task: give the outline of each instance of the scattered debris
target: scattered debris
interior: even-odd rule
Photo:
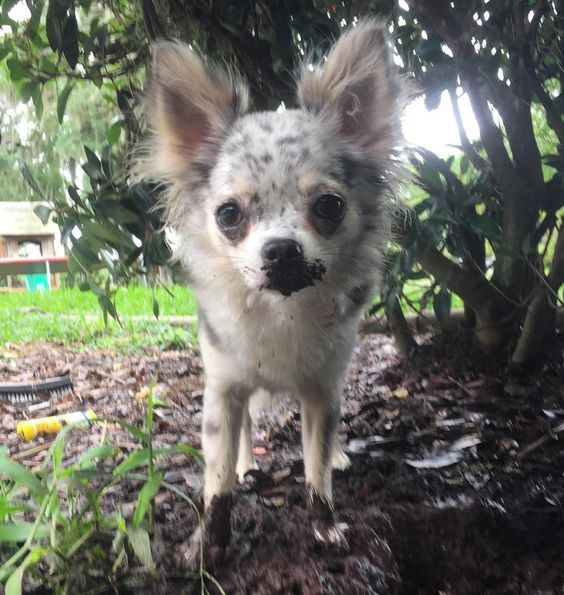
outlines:
[[[564,583],[564,454],[564,377],[561,361],[546,360],[533,379],[515,377],[496,362],[476,354],[467,342],[450,337],[429,344],[420,336],[421,347],[410,361],[402,364],[397,357],[391,339],[376,334],[360,340],[345,389],[339,436],[352,460],[350,468],[334,473],[334,505],[337,519],[346,526],[346,551],[334,545],[320,546],[312,537],[311,517],[305,497],[299,407],[291,400],[260,417],[254,432],[258,469],[251,470],[237,490],[233,512],[233,534],[224,565],[215,575],[227,593],[439,593],[559,593]],[[154,416],[154,447],[186,441],[199,449],[202,402],[202,367],[197,353],[149,350],[141,356],[86,350],[76,353],[59,345],[39,344],[12,348],[0,362],[0,379],[11,384],[73,371],[74,394],[51,398],[43,411],[50,416],[93,407],[100,418],[141,424],[147,404],[146,389],[156,375],[162,401]],[[174,555],[198,524],[190,504],[170,492],[160,492],[155,505],[157,543],[153,554],[160,574],[158,591],[178,592],[187,588],[185,577],[175,579]],[[17,438],[16,425],[30,414],[29,408],[0,399],[0,442],[12,456],[33,470],[40,467],[53,440],[38,436],[31,447]],[[70,462],[92,445],[110,438],[125,455],[137,446],[127,431],[109,423],[93,425],[91,432],[71,432],[64,455]],[[182,456],[162,464],[166,482],[197,499],[201,486],[202,467]],[[134,511],[138,485],[117,487],[111,495],[125,513]],[[100,577],[112,574],[99,569],[82,577],[81,590],[100,588]],[[155,584],[136,585],[135,593],[157,593]]]

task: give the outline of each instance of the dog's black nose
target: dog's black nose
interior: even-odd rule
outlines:
[[[274,266],[286,264],[290,264],[303,259],[303,249],[299,243],[292,239],[283,239],[275,238],[266,242],[262,248],[261,254],[265,262],[268,266]]]

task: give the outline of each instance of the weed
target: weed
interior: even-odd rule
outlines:
[[[155,496],[162,490],[168,490],[191,507],[199,518],[199,510],[191,496],[167,482],[159,464],[163,457],[181,454],[201,460],[200,453],[187,443],[155,448],[153,442],[154,381],[148,393],[146,414],[141,428],[120,420],[105,423],[117,423],[129,432],[138,445],[122,459],[123,452],[107,438],[89,449],[72,464],[64,460],[65,441],[71,427],[67,426],[56,437],[41,469],[36,474],[7,456],[6,450],[0,451],[0,552],[3,559],[0,566],[0,585],[4,582],[6,595],[20,595],[22,590],[41,586],[54,593],[66,593],[80,585],[98,583],[105,577],[114,589],[132,580],[150,582],[157,572],[151,549],[151,535],[154,525]],[[111,496],[119,486],[140,485],[132,515],[127,516]],[[200,581],[202,593],[206,592],[206,585],[210,582],[222,589],[204,568],[202,561],[198,575],[185,578]]]

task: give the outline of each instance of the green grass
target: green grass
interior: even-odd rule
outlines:
[[[84,292],[77,288],[59,289],[42,294],[24,292],[0,293],[0,347],[10,344],[42,340],[61,341],[76,348],[89,347],[114,349],[120,351],[133,351],[156,345],[162,348],[182,348],[195,341],[195,329],[193,325],[186,327],[173,326],[161,318],[168,316],[191,316],[196,314],[195,300],[190,290],[181,286],[170,287],[171,295],[163,288],[156,288],[154,293],[159,305],[159,321],[153,315],[153,290],[143,286],[130,286],[118,290],[116,297],[116,308],[123,326],[111,319],[105,328],[101,309],[95,295],[89,291]],[[147,316],[148,320],[132,320],[132,316]]]
[[[43,293],[16,292],[0,294],[0,309],[31,308],[38,308],[46,313],[65,314],[97,314],[101,311],[94,293],[90,291],[82,291],[77,288],[65,288]],[[168,290],[173,294],[172,296],[162,287],[155,288],[154,293],[159,303],[160,315],[188,316],[196,314],[196,305],[192,292],[186,287],[175,285]],[[152,315],[152,288],[133,285],[126,288],[119,288],[116,295],[116,306],[119,314],[124,316],[135,315]]]

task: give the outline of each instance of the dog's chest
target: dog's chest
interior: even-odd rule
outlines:
[[[229,307],[214,317],[223,330],[220,338],[223,346],[240,368],[241,374],[253,384],[263,386],[271,390],[292,390],[309,378],[317,375],[330,355],[338,350],[344,339],[344,335],[355,334],[355,321],[343,325],[331,300],[322,300],[314,304],[295,300],[281,301],[278,306],[266,303],[259,303],[239,310]]]

